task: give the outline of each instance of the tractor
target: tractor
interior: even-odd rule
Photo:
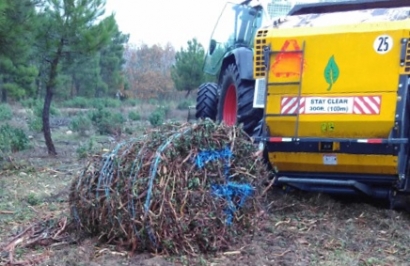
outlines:
[[[355,1],[326,2],[296,5],[282,18],[269,21],[265,7],[258,2],[248,1],[238,4],[227,4],[213,32],[205,60],[204,71],[215,76],[216,83],[208,82],[199,86],[196,109],[196,118],[209,118],[229,125],[242,124],[244,130],[258,142],[263,150],[264,157],[270,167],[277,170],[273,178],[275,186],[314,192],[347,195],[361,195],[389,200],[392,207],[410,207],[408,203],[410,188],[410,115],[410,2],[406,0],[359,0]]]
[[[253,108],[253,103],[255,88],[255,80],[253,76],[253,47],[257,30],[263,25],[268,25],[270,21],[269,15],[267,14],[266,7],[258,1],[246,1],[239,4],[227,2],[218,20],[213,32],[205,59],[204,72],[209,75],[215,77],[216,82],[207,82],[199,86],[196,107],[196,118],[208,118],[217,121],[223,121],[228,125],[233,125],[239,123],[243,124],[243,128],[248,134],[252,134],[255,128],[263,116],[263,109],[259,108]]]

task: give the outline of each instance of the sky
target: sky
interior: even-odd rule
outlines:
[[[170,42],[178,51],[181,46],[186,46],[187,41],[195,37],[197,38],[199,42],[207,48],[210,37],[215,24],[226,2],[223,0],[126,0],[106,0],[106,12],[110,13],[114,12],[116,20],[121,32],[130,34],[130,38],[129,43],[138,44],[144,43],[150,45],[159,44],[163,45]]]

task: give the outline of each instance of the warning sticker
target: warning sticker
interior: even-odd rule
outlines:
[[[298,105],[298,97],[282,97],[281,104],[281,114],[294,114],[299,112],[301,114],[351,114],[372,115],[376,115],[380,114],[381,100],[381,96],[357,96],[353,97],[301,97]]]
[[[308,114],[323,113],[353,113],[353,97],[333,98],[312,98],[314,97],[306,99],[305,109],[304,113]]]

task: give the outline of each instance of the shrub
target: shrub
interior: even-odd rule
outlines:
[[[148,103],[152,105],[154,105],[158,103],[158,100],[156,99],[151,99],[153,98],[149,99],[148,98]]]
[[[90,117],[93,124],[96,127],[99,134],[103,135],[108,134],[112,134],[118,132],[121,128],[125,120],[121,113],[117,112],[113,112],[104,108],[100,108],[96,110],[92,112],[91,111]]]
[[[180,110],[185,110],[189,109],[190,106],[193,105],[191,101],[185,100],[181,102],[177,105],[177,109]]]
[[[39,99],[25,99],[27,100],[23,100],[19,103],[21,103],[23,107],[31,109],[36,116],[41,117],[42,115],[43,108],[44,104],[44,101]],[[55,107],[53,101],[50,107],[50,115],[60,115],[60,111]]]
[[[11,119],[13,115],[12,111],[9,105],[7,104],[0,104],[0,121],[2,121],[11,120]]]
[[[121,102],[117,99],[109,98],[87,98],[79,96],[72,99],[66,101],[62,104],[66,107],[79,108],[95,108],[99,109],[104,107],[117,108],[121,106]]]
[[[130,111],[128,115],[128,118],[133,121],[139,121],[141,118],[140,114],[138,112],[134,111]]]
[[[166,111],[164,108],[160,107],[151,113],[148,119],[151,125],[153,126],[157,126],[163,124],[164,121],[166,116]]]
[[[125,103],[123,104],[127,106],[131,106],[133,107],[137,106],[141,104],[141,101],[138,99],[129,99],[131,98],[127,99],[122,103]]]
[[[132,128],[128,127],[125,128],[125,133],[129,135],[131,135],[135,132],[134,131]]]
[[[41,132],[43,127],[42,120],[42,118],[41,117],[33,116],[29,119],[28,124],[28,126],[30,130],[37,132]]]
[[[27,99],[25,99],[20,101],[20,102],[23,107],[32,109],[33,108],[40,103],[41,103],[41,101],[37,99],[31,98]]]
[[[67,107],[76,108],[91,108],[93,103],[92,100],[82,97],[78,96],[80,97],[75,97],[71,99],[64,102],[63,101],[63,106]]]
[[[15,152],[27,149],[29,145],[29,141],[28,137],[22,129],[11,126],[9,124],[5,124],[0,127],[0,151],[5,152]]]
[[[30,192],[26,199],[26,200],[29,205],[34,206],[39,205],[41,203],[41,199],[36,195],[35,194]]]
[[[80,114],[72,119],[69,128],[74,132],[76,132],[83,136],[87,135],[86,134],[86,131],[91,129],[93,125],[91,119],[87,116],[83,114]]]
[[[32,107],[31,108],[33,111],[34,115],[38,117],[42,117],[43,107],[43,102],[39,101],[37,101],[35,105]],[[50,107],[50,115],[54,115],[56,116],[60,115],[60,111],[52,104]]]
[[[96,152],[95,144],[95,140],[91,138],[88,143],[89,144],[83,144],[78,147],[76,151],[78,159],[84,159],[91,155],[92,154]]]
[[[121,101],[117,99],[109,98],[94,98],[92,101],[92,105],[93,107],[98,109],[103,107],[110,108],[117,108],[121,106]]]

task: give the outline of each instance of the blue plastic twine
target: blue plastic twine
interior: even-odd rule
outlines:
[[[254,188],[248,184],[239,184],[232,182],[228,182],[227,184],[221,185],[215,184],[211,186],[212,192],[216,197],[221,198],[227,201],[228,205],[227,209],[225,211],[226,216],[227,214],[226,222],[229,226],[232,224],[234,214],[238,209],[242,207],[246,200],[252,195]],[[237,207],[233,201],[233,199],[237,197],[241,198],[240,199],[239,204],[238,202]]]
[[[171,144],[173,140],[179,137],[184,134],[185,134],[192,130],[189,128],[182,132],[181,132],[174,134],[170,137],[158,148],[156,152],[156,156],[153,163],[151,163],[150,170],[149,184],[148,187],[146,200],[144,206],[144,210],[145,212],[144,214],[145,218],[148,213],[150,207],[152,194],[153,185],[156,174],[157,173],[158,165],[161,160],[161,153]],[[152,231],[152,229],[149,224],[146,224],[146,232],[148,235],[151,241],[154,245],[156,247],[158,247],[158,244]]]
[[[236,212],[238,208],[241,208],[249,196],[250,197],[252,195],[254,188],[249,184],[239,184],[230,181],[229,170],[230,172],[230,160],[233,156],[232,151],[226,146],[223,150],[210,150],[202,151],[196,156],[195,161],[196,166],[201,169],[208,163],[212,161],[221,160],[225,161],[224,171],[224,175],[227,183],[222,185],[217,184],[213,184],[211,187],[212,194],[219,198],[226,200],[228,206],[224,213],[227,215],[226,224],[231,225],[233,220],[234,213]],[[236,207],[233,199],[239,197],[239,202]]]

